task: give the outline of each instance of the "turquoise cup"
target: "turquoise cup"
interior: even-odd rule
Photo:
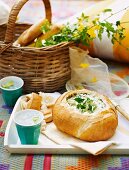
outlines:
[[[7,106],[12,107],[14,106],[18,98],[22,95],[24,82],[23,81],[20,77],[13,76],[10,76],[6,77],[0,80],[0,87],[4,101]]]
[[[25,109],[27,110],[23,110],[15,113],[13,119],[15,123],[19,138],[20,138],[21,144],[26,145],[34,145],[38,144],[38,141],[40,133],[41,124],[44,118],[43,114],[39,111],[31,109]]]

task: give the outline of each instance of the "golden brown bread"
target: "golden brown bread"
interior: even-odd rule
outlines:
[[[53,120],[52,115],[52,109],[48,108],[45,110],[41,112],[44,114],[44,119],[46,123],[48,123],[52,121]]]
[[[52,112],[51,114],[45,115],[44,114],[44,119],[46,123],[48,123],[52,121],[53,120],[52,116]]]
[[[40,112],[41,108],[42,103],[41,105],[42,99],[42,97],[35,93],[30,93],[32,94],[27,95],[24,100],[22,100],[21,104],[23,109],[32,109],[39,110]]]
[[[51,37],[51,36],[56,34],[60,32],[61,31],[61,27],[57,25],[54,25],[50,28],[52,29],[39,37],[40,40],[45,40]]]
[[[39,41],[46,40],[50,38],[52,36],[60,32],[61,30],[61,26],[55,25],[53,25],[49,31],[44,34],[40,35],[40,37],[36,40]],[[37,47],[36,44],[36,42],[34,42],[30,44],[29,43],[28,47]]]
[[[49,95],[51,94],[47,93],[39,92],[39,94],[33,93],[32,91],[32,93],[25,96],[21,101],[21,108],[24,109],[33,109],[41,111],[44,116],[44,119],[46,123],[48,123],[52,121],[53,120],[52,115],[52,110],[56,99],[53,97]]]
[[[110,100],[106,97],[95,92],[84,89],[85,90],[76,90],[67,92],[60,96],[57,100],[54,106],[53,111],[53,120],[58,129],[66,133],[83,140],[88,141],[95,141],[106,140],[113,136],[115,132],[116,128],[118,124],[118,120],[117,113],[115,109]],[[84,106],[85,109],[88,108],[89,110],[82,112],[83,111],[82,107],[81,100],[89,102],[86,107]],[[80,96],[81,94],[82,99],[79,99],[75,96]],[[88,99],[84,100],[84,98],[88,95]],[[74,99],[77,102],[73,103]],[[92,96],[92,98],[89,97]]]
[[[48,20],[46,19],[44,19],[39,22],[31,26],[30,28],[23,32],[17,40],[18,41],[14,42],[14,45],[16,45],[20,44],[21,46],[25,46],[31,42],[40,35],[42,34],[41,27],[42,26],[48,22]]]

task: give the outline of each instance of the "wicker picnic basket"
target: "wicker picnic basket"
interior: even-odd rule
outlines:
[[[17,47],[13,46],[13,43],[16,38],[24,31],[31,26],[28,24],[22,24],[15,23],[16,21],[17,16],[23,6],[28,0],[21,0],[14,4],[14,5],[10,13],[9,20],[8,19],[7,30],[5,25],[1,26],[0,31],[2,33],[0,37],[0,78],[4,78],[3,77],[12,75],[21,77],[24,81],[25,83],[24,87],[25,93],[32,92],[36,92],[40,91],[51,92],[61,89],[70,78],[70,72],[69,49],[69,43],[65,43],[54,46],[40,48],[26,47]],[[49,0],[42,0],[44,4],[45,7],[46,17],[49,21],[51,21],[52,11],[51,13],[51,8]],[[5,39],[4,37],[3,37],[5,33]],[[6,34],[5,32],[5,28],[6,29]]]

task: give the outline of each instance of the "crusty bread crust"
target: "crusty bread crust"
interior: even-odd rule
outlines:
[[[40,35],[42,34],[41,27],[42,26],[48,22],[48,20],[46,19],[44,19],[42,20],[37,23],[33,25],[29,28],[23,32],[17,40],[17,41],[14,42],[14,45],[20,44],[21,46],[25,46],[31,42]]]
[[[85,90],[76,90],[67,92],[60,96],[57,100],[54,106],[53,111],[53,120],[58,129],[66,133],[83,140],[88,141],[95,141],[106,140],[110,138],[114,135],[118,122],[117,112],[114,107],[110,100],[105,96],[104,95],[103,97],[108,107],[104,110],[96,114],[78,114],[79,111],[76,111],[68,107],[65,106],[68,106],[64,104],[66,101],[65,99],[68,97],[78,93],[95,93],[96,95],[103,96],[98,93],[94,92],[84,89]]]
[[[39,110],[40,112],[41,108],[42,97],[37,94],[33,92],[31,94],[26,96],[25,99],[26,100],[21,101],[21,105],[23,109],[32,109]]]

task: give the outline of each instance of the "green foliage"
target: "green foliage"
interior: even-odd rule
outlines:
[[[34,46],[39,48],[43,46],[42,41],[40,40],[36,40],[35,44],[36,45]]]
[[[100,29],[98,31],[98,37],[101,41],[102,39],[102,35],[104,31],[104,27],[100,26]],[[108,35],[108,37],[109,37],[109,36]]]
[[[120,21],[116,21],[116,26],[119,26],[120,25]]]
[[[77,18],[77,22],[74,24],[67,23],[67,24],[63,26],[60,33],[54,35],[48,39],[43,41],[43,42],[38,43],[43,46],[47,46],[54,45],[58,44],[62,42],[70,42],[81,43],[87,46],[89,46],[91,41],[93,41],[96,37],[96,36],[101,40],[102,40],[102,36],[105,31],[107,33],[107,37],[110,38],[112,43],[119,42],[117,43],[121,44],[121,41],[125,38],[124,33],[124,29],[121,25],[120,21],[117,21],[115,25],[105,20],[101,21],[100,20],[99,16],[98,16],[91,21],[89,16],[86,16],[83,12],[80,18]],[[43,27],[42,26],[42,31],[45,32],[46,32],[50,29],[50,25],[48,24]],[[110,12],[113,10],[109,9],[106,9],[102,12],[107,13],[105,12]],[[112,14],[111,15],[112,17]]]
[[[77,98],[73,99],[79,103],[83,102],[85,100],[80,97],[75,97]]]
[[[112,9],[104,9],[103,11],[104,13],[108,12],[112,12]]]
[[[51,24],[50,25],[49,21],[46,21],[46,22],[41,28],[42,33],[44,34],[50,30]]]

